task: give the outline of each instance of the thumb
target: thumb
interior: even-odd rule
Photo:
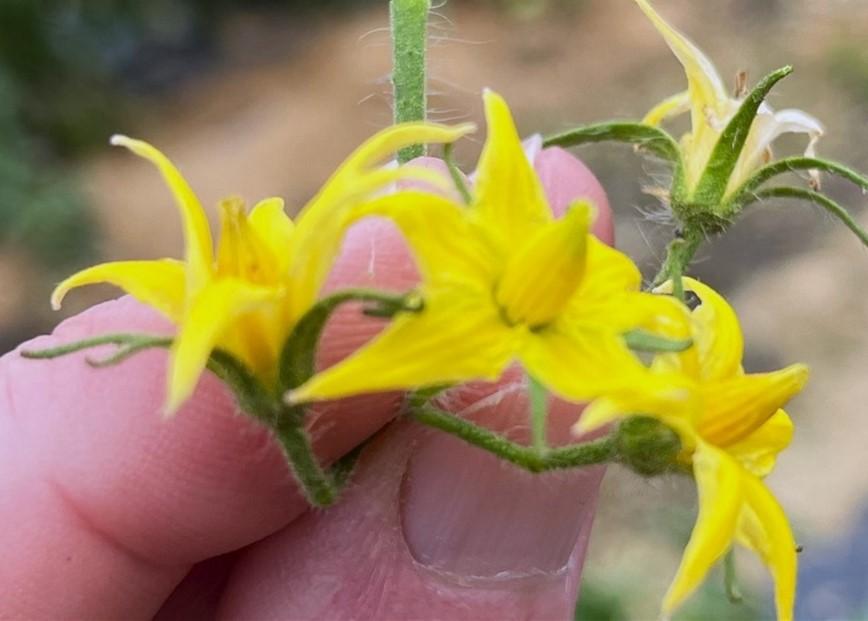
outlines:
[[[592,522],[602,468],[594,468],[538,475],[529,474],[453,437],[402,419],[394,424],[367,449],[341,504],[323,513],[309,513],[277,535],[251,547],[237,564],[221,603],[220,618],[297,619],[331,618],[438,619],[565,619],[571,617]],[[475,386],[448,396],[443,405],[481,424],[508,430],[512,436],[526,433],[527,402],[520,372],[510,372],[510,377],[496,387]],[[579,415],[576,405],[552,404],[553,426],[563,429]]]

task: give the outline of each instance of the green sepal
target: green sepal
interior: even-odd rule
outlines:
[[[743,596],[738,583],[737,569],[735,559],[734,549],[731,547],[724,557],[723,561],[724,567],[724,585],[728,600],[733,604],[739,604],[743,602]]]
[[[818,192],[801,188],[787,187],[776,187],[761,190],[752,194],[750,200],[743,205],[744,206],[770,198],[787,198],[808,201],[823,208],[838,219],[859,238],[863,245],[868,246],[868,234],[849,213],[845,208],[833,200]]]
[[[278,374],[278,394],[280,395],[299,386],[311,378],[315,370],[315,357],[318,345],[323,329],[334,311],[344,303],[356,301],[370,304],[361,311],[366,315],[384,318],[390,318],[400,312],[419,312],[424,304],[420,296],[412,294],[399,295],[364,289],[348,289],[319,300],[302,318],[296,325],[284,344],[280,355]]]
[[[448,143],[444,145],[443,158],[455,186],[466,205],[472,204],[473,198],[471,193],[466,184],[462,172],[458,167],[454,160],[453,154],[454,148],[454,143]]]
[[[774,85],[792,72],[792,67],[787,66],[773,72],[764,78],[760,82],[745,99],[719,138],[693,194],[690,198],[691,203],[716,212],[725,196],[727,187],[744,147],[755,118],[761,105]]]
[[[681,166],[681,154],[679,145],[673,137],[663,130],[646,124],[629,121],[615,121],[582,126],[543,138],[543,147],[551,147],[555,146],[569,148],[585,144],[612,141],[633,144],[658,156],[672,163],[677,166]]]
[[[666,473],[677,469],[676,458],[681,448],[681,443],[676,433],[659,421],[650,417],[636,416],[627,419],[620,424],[615,434],[615,444],[619,461],[642,476],[653,476]]]
[[[690,348],[693,344],[692,339],[670,339],[639,329],[624,333],[623,337],[628,347],[633,350],[638,352],[653,353],[680,353]]]
[[[749,199],[756,189],[766,182],[779,175],[789,173],[807,170],[814,170],[831,174],[838,176],[853,183],[864,191],[868,191],[868,177],[840,163],[820,158],[801,156],[793,156],[778,160],[759,169],[733,193],[729,202],[736,203]]]

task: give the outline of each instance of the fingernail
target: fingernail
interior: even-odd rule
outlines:
[[[422,439],[409,463],[402,487],[402,523],[405,540],[413,557],[422,565],[462,577],[504,579],[543,574],[555,574],[566,568],[581,531],[591,521],[602,470],[597,468],[534,475],[521,470],[485,452],[444,433],[434,432]]]

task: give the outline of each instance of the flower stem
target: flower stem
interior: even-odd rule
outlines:
[[[684,293],[682,280],[704,237],[701,232],[693,228],[688,228],[667,246],[667,255],[663,265],[654,280],[656,286],[669,280],[673,280],[673,293],[677,299],[684,301]]]
[[[459,437],[469,443],[492,453],[524,469],[534,473],[599,464],[614,461],[616,457],[616,444],[611,436],[584,443],[558,448],[550,448],[542,454],[534,447],[517,444],[485,428],[451,414],[429,406],[423,406],[410,411],[410,416],[422,423]]]
[[[287,461],[309,502],[315,507],[325,507],[334,503],[338,496],[339,490],[333,477],[319,465],[311,444],[309,436],[304,428],[297,408],[282,407],[280,413],[270,425],[285,454]]]
[[[394,93],[394,119],[396,123],[423,121],[426,117],[426,57],[427,23],[431,0],[390,0],[390,15],[393,51],[393,71],[392,78]],[[425,155],[425,145],[413,145],[400,150],[398,154],[398,163],[404,163],[416,157]]]
[[[531,429],[532,445],[535,451],[542,456],[546,453],[548,448],[546,435],[547,419],[548,412],[547,407],[548,396],[545,387],[533,377],[528,374],[528,389],[531,413]]]

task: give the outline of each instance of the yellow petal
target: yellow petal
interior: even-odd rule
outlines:
[[[808,368],[800,363],[775,372],[756,374],[750,374],[721,381],[705,384],[701,388],[706,408],[698,424],[698,431],[703,438],[718,446],[727,446],[743,440],[769,420],[774,414],[804,387],[809,375]]]
[[[688,90],[667,98],[661,102],[645,115],[642,121],[643,124],[649,125],[657,127],[665,120],[681,114],[690,110],[690,98]]]
[[[697,129],[708,125],[706,116],[709,110],[720,114],[723,110],[722,105],[730,99],[724,84],[710,59],[688,39],[664,20],[647,0],[635,0],[637,4],[651,21],[685,69],[688,81],[688,89],[692,112],[692,123],[695,134]]]
[[[173,194],[182,218],[185,244],[186,268],[188,276],[188,293],[193,293],[207,281],[212,268],[213,255],[211,235],[207,218],[197,197],[179,171],[164,154],[146,142],[115,134],[111,139],[111,145],[123,146],[154,164],[159,170]]]
[[[343,235],[352,220],[349,211],[352,207],[395,181],[406,179],[415,179],[436,187],[448,187],[448,182],[443,175],[435,171],[416,166],[403,166],[399,168],[375,170],[353,176],[348,172],[342,177],[332,179],[311,202],[306,205],[297,218],[293,243],[289,249],[287,261],[290,275],[288,297],[290,317],[300,317],[313,303],[330,270],[338,252]]]
[[[758,554],[770,570],[774,579],[777,616],[779,621],[792,621],[795,596],[797,572],[797,559],[796,544],[787,517],[777,501],[762,482],[758,478],[747,476],[744,481],[744,490],[746,502],[739,517],[736,535],[738,541]]]
[[[461,292],[426,295],[424,311],[400,315],[381,335],[347,359],[320,373],[287,396],[289,400],[295,403],[335,398],[369,392],[410,389],[475,380],[496,380],[511,359],[515,343],[514,333],[501,320],[495,306],[487,299],[476,299]]]
[[[733,309],[721,295],[708,286],[694,279],[685,277],[683,281],[684,290],[696,293],[702,303],[692,312],[694,323],[694,342],[698,352],[701,379],[711,381],[731,377],[740,373],[743,353],[743,339],[738,319]],[[654,291],[671,293],[673,289],[672,283],[668,282]]]
[[[575,327],[568,331],[566,326],[557,325],[535,332],[530,332],[522,341],[520,359],[530,374],[558,395],[566,399],[576,401],[586,401],[626,386],[634,386],[639,390],[650,384],[655,385],[658,378],[650,373],[627,347],[620,335]]]
[[[256,204],[249,214],[248,223],[258,237],[269,249],[271,253],[278,261],[277,272],[284,275],[288,267],[289,250],[293,242],[294,224],[284,211],[284,200],[275,197],[263,200]]]
[[[700,443],[693,456],[693,466],[697,487],[699,507],[697,521],[686,548],[678,571],[664,599],[663,610],[666,615],[670,614],[687,599],[704,579],[709,570],[730,547],[734,537],[738,518],[743,504],[745,492],[745,478],[749,476],[734,460],[719,449]]]
[[[424,281],[434,287],[449,286],[463,286],[489,292],[493,290],[495,280],[500,270],[497,253],[492,245],[486,242],[487,232],[469,217],[467,209],[443,197],[416,191],[404,191],[375,199],[354,209],[353,217],[381,216],[389,218],[395,223],[409,243]]]
[[[277,296],[277,290],[255,286],[237,279],[222,279],[208,284],[192,298],[170,352],[170,363],[168,371],[168,396],[165,410],[167,415],[174,413],[183,402],[191,395],[212,351],[223,338],[226,331],[239,316],[263,305]]]
[[[376,166],[401,148],[415,144],[450,143],[475,130],[475,125],[469,123],[453,126],[449,126],[430,123],[404,123],[382,130],[366,141],[349,156],[323,186],[318,194],[305,209],[308,210],[321,203],[328,204],[335,200],[340,200],[347,192],[358,193],[355,187],[359,182],[360,178],[374,171]],[[409,167],[401,167],[390,171],[398,173],[398,179],[404,174],[403,170]],[[387,180],[384,176],[382,184],[389,183],[396,178]],[[377,188],[369,188],[365,191],[372,191]]]
[[[587,267],[585,276],[582,281],[579,294],[582,300],[588,301],[599,299],[606,299],[614,293],[627,292],[634,292],[640,289],[642,278],[639,270],[631,259],[625,254],[611,247],[592,236],[587,243]]]
[[[185,282],[184,263],[171,259],[148,261],[123,261],[100,264],[81,271],[67,278],[57,286],[52,294],[51,303],[55,310],[59,309],[62,301],[69,290],[89,284],[106,283],[117,286],[144,303],[154,308],[174,322],[178,322],[183,314],[185,295]]]
[[[502,97],[491,91],[485,91],[484,97],[488,134],[479,162],[475,185],[476,208],[487,226],[498,232],[507,246],[514,247],[520,244],[535,227],[551,221],[552,217],[542,186],[525,153],[509,109]]]
[[[516,324],[520,323],[533,327],[546,325],[558,317],[570,301],[580,284],[585,271],[587,243],[590,238],[588,231],[591,218],[591,208],[587,202],[580,202],[573,205],[564,217],[539,229],[524,242],[508,261],[497,289],[496,299],[508,320]]]
[[[696,433],[692,422],[696,409],[696,401],[692,385],[681,376],[674,374],[665,376],[657,375],[652,379],[648,378],[643,382],[629,383],[606,391],[607,395],[591,402],[583,411],[580,419],[572,428],[573,433],[578,436],[586,434],[620,419],[638,415],[650,416],[656,418],[673,429],[680,436],[685,449],[692,450],[696,443]]]
[[[790,444],[794,431],[793,423],[785,411],[781,409],[756,430],[740,441],[726,447],[726,451],[733,456],[749,471],[756,476],[765,477],[772,471],[778,454]]]

